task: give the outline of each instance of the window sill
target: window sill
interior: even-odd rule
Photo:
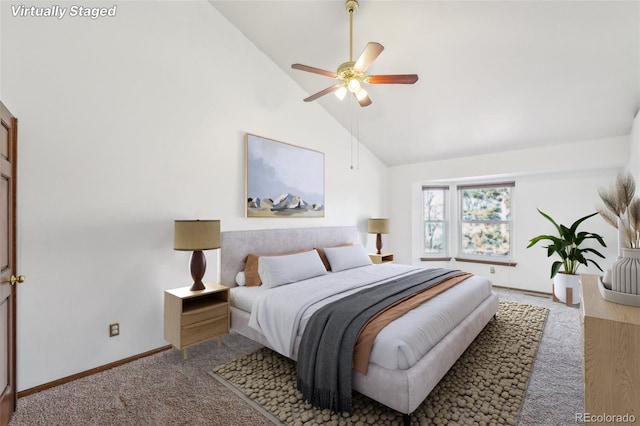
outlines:
[[[450,261],[453,259],[450,257],[421,257],[420,260],[424,262],[433,261]]]
[[[453,258],[453,260],[461,262],[477,263],[482,264],[486,264],[503,266],[514,267],[518,264],[517,263],[513,261],[488,260],[479,259],[463,258],[459,258],[455,257],[457,258]]]

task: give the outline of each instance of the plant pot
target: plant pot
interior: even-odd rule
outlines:
[[[563,303],[567,304],[567,298],[566,289],[571,287],[572,291],[572,300],[569,301],[569,304],[573,305],[579,303],[579,275],[570,274],[562,273],[557,273],[554,277],[554,293],[557,299],[558,299]]]
[[[622,258],[616,261],[611,268],[611,282],[612,286],[611,290],[616,292],[639,295],[640,293],[640,249],[626,249],[622,249]]]

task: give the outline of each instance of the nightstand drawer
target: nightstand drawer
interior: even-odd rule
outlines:
[[[228,323],[227,318],[226,316],[220,317],[183,327],[182,331],[181,342],[181,346],[188,346],[228,333]]]
[[[218,303],[213,305],[202,307],[183,312],[182,317],[182,322],[183,326],[186,326],[219,317],[227,316],[227,311],[228,307],[227,303]]]

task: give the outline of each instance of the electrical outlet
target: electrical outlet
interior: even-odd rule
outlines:
[[[109,336],[111,337],[118,336],[119,334],[119,323],[114,323],[109,325]]]
[[[495,273],[495,267],[491,266],[493,267],[490,267],[490,273],[493,274]]]

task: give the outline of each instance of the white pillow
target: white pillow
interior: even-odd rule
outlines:
[[[236,274],[235,281],[238,286],[246,286],[246,279],[245,272],[243,271],[241,271]]]
[[[296,282],[328,273],[316,249],[305,252],[281,256],[261,256],[258,261],[258,270],[262,283],[262,287],[273,288],[285,284]]]
[[[368,265],[373,264],[370,258],[362,244],[356,244],[358,245],[340,247],[324,248],[325,254],[331,266],[331,270],[335,272]]]

